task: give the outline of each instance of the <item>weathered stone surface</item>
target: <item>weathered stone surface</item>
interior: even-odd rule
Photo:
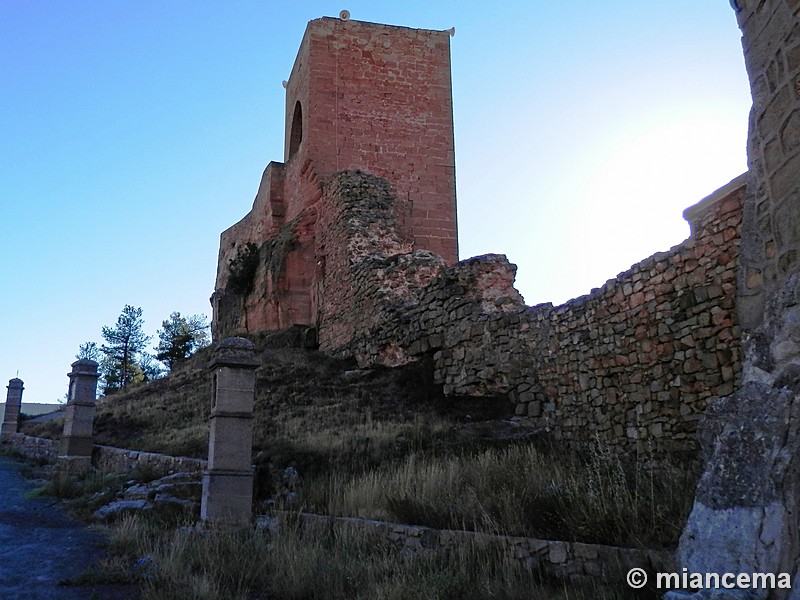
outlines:
[[[256,358],[253,344],[244,338],[230,338],[219,343],[209,364],[213,380],[208,469],[203,476],[201,506],[201,520],[220,524],[247,525],[252,519],[253,474],[251,467],[253,403],[254,399],[255,369],[259,362]],[[168,485],[167,489],[157,490],[157,495],[174,503],[182,503],[170,495],[178,488],[174,483]]]
[[[66,404],[63,432],[59,448],[59,463],[64,469],[74,473],[83,472],[90,468],[93,449],[93,421],[95,409],[96,391],[98,376],[98,362],[86,359],[73,362],[71,371],[68,376],[70,380],[67,405]]]
[[[184,477],[183,472],[198,473],[207,467],[207,461],[186,457],[175,457],[161,454],[116,448],[107,446],[95,445],[92,454],[92,466],[100,471],[109,472],[125,473],[135,470],[145,470],[166,473],[173,473],[178,477]],[[7,442],[25,456],[39,460],[55,460],[58,455],[59,441],[29,436],[18,433],[10,438]]]
[[[617,584],[627,569],[635,566],[650,571],[671,572],[675,570],[674,555],[671,551],[621,548],[599,545],[518,537],[512,537],[459,530],[439,530],[431,528],[349,517],[325,516],[292,511],[291,517],[299,521],[303,527],[322,532],[355,531],[361,536],[370,536],[377,543],[390,542],[403,552],[417,552],[426,549],[459,548],[474,548],[498,550],[509,558],[547,576],[573,582],[577,579],[604,580]],[[282,522],[289,513],[278,512],[259,518],[256,526],[273,531],[279,530]]]
[[[451,265],[458,257],[449,33],[445,32],[324,18],[309,22],[286,88],[285,163],[269,163],[249,214],[221,235],[215,291],[212,329],[216,339],[241,332],[285,328],[294,324],[315,325],[319,319],[319,293],[344,239],[337,239],[325,227],[334,220],[326,211],[322,188],[341,170],[370,172],[388,182],[397,201],[391,210],[404,251],[427,250]],[[259,260],[250,291],[241,296],[228,289],[230,263],[249,242],[257,247]],[[381,242],[383,224],[366,212],[358,225]],[[332,94],[330,76],[332,61],[337,64],[337,90]],[[327,247],[321,238],[333,239],[337,244]],[[361,253],[370,253],[369,244],[357,249]],[[373,205],[372,209],[385,210],[387,206]]]
[[[797,588],[797,566],[800,559],[797,512],[798,494],[798,466],[797,396],[800,367],[800,284],[800,204],[797,199],[800,182],[797,123],[800,105],[796,84],[798,14],[796,2],[772,2],[737,0],[737,20],[743,34],[744,56],[753,98],[748,139],[749,182],[743,214],[740,286],[737,293],[743,334],[743,389],[713,405],[701,430],[702,444],[709,460],[698,490],[694,509],[681,539],[680,560],[692,570],[788,572]],[[777,590],[768,596],[777,600],[800,597],[800,592]],[[722,597],[709,592],[708,598]],[[754,597],[767,597],[766,591]],[[759,277],[747,276],[758,271]]]
[[[93,513],[93,519],[99,521],[104,521],[116,518],[127,512],[136,512],[153,509],[153,504],[145,500],[118,500],[103,506]]]
[[[144,483],[130,482],[114,501],[98,509],[93,515],[94,520],[105,521],[115,519],[127,513],[148,511],[162,507],[176,508],[199,514],[201,489],[200,474],[196,472],[178,472]]]
[[[678,562],[692,573],[795,573],[796,566],[791,558],[798,550],[796,505],[800,497],[800,401],[795,390],[800,388],[796,379],[790,387],[775,388],[763,383],[749,382],[734,394],[713,403],[707,410],[698,433],[707,465],[697,488],[694,507],[681,537]],[[752,598],[767,598],[765,593]]]
[[[223,338],[217,345],[208,366],[211,369],[224,366],[243,368],[255,368],[261,363],[255,356],[254,352],[255,346],[250,340],[240,337]]]
[[[137,469],[142,470],[154,471],[158,473],[173,473],[177,475],[187,472],[198,473],[207,467],[207,461],[186,457],[176,457],[155,453],[123,449],[106,446],[95,445],[92,454],[93,466],[99,470],[114,472],[129,472]]]
[[[554,308],[550,303],[528,308],[513,286],[516,267],[500,254],[476,257],[448,266],[428,253],[406,252],[395,233],[388,187],[375,177],[362,173],[338,173],[325,190],[326,214],[336,218],[320,230],[335,233],[332,240],[352,240],[329,250],[322,296],[319,346],[328,353],[357,360],[361,366],[394,366],[432,356],[435,382],[442,385],[445,394],[455,396],[509,397],[517,406],[515,412],[556,433],[566,443],[584,444],[595,439],[622,451],[672,452],[696,449],[693,433],[699,415],[712,398],[732,393],[740,371],[739,330],[733,297],[736,288],[740,211],[746,191],[741,176],[684,213],[692,226],[692,237],[669,251],[650,257],[588,295]],[[366,214],[380,224],[381,240],[373,237]]]

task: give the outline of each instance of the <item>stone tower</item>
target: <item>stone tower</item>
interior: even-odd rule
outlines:
[[[408,28],[324,17],[308,23],[286,90],[284,163],[271,162],[265,171],[251,211],[241,221],[222,233],[213,305],[213,332],[216,339],[241,332],[283,328],[295,324],[318,325],[327,250],[317,229],[323,219],[325,186],[336,172],[358,170],[388,180],[394,200],[392,212],[406,250],[428,250],[443,257],[450,265],[458,260],[449,32]]]

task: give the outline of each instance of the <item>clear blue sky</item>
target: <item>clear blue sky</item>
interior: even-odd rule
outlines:
[[[469,2],[312,2],[145,0],[111,2],[0,0],[0,256],[0,380],[20,376],[26,383],[25,402],[54,402],[67,391],[67,372],[81,341],[101,341],[100,327],[113,324],[125,303],[141,307],[151,336],[172,311],[210,314],[219,233],[248,212],[266,163],[283,158],[284,88],[307,21],[348,9],[355,19],[434,29],[457,28],[452,54],[461,259],[488,252],[504,253],[518,265],[518,287],[529,304],[563,301],[583,294],[651,254],[681,242],[689,233],[680,212],[744,171],[749,93],[735,17],[726,0],[669,0]]]

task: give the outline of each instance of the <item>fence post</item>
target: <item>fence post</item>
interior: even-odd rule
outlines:
[[[212,375],[211,422],[209,442],[208,468],[203,477],[201,516],[202,521],[231,525],[245,526],[252,522],[253,476],[252,463],[252,426],[256,368],[260,363],[256,356],[253,344],[247,339],[235,337],[224,339],[219,343],[209,364]]]
[[[13,435],[17,433],[19,416],[21,409],[21,401],[24,387],[22,379],[14,378],[9,381],[3,424],[0,433],[0,440],[5,441],[9,440]]]
[[[95,409],[97,381],[98,377],[98,363],[87,359],[83,359],[72,363],[72,370],[68,375],[70,380],[63,432],[59,447],[58,464],[60,468],[72,473],[82,473],[88,471],[91,466],[93,445],[93,421]]]

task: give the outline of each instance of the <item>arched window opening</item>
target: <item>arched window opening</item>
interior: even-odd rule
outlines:
[[[303,133],[302,130],[303,124],[301,103],[297,101],[295,106],[289,142],[289,149],[288,158],[291,159],[299,148],[302,138]]]

